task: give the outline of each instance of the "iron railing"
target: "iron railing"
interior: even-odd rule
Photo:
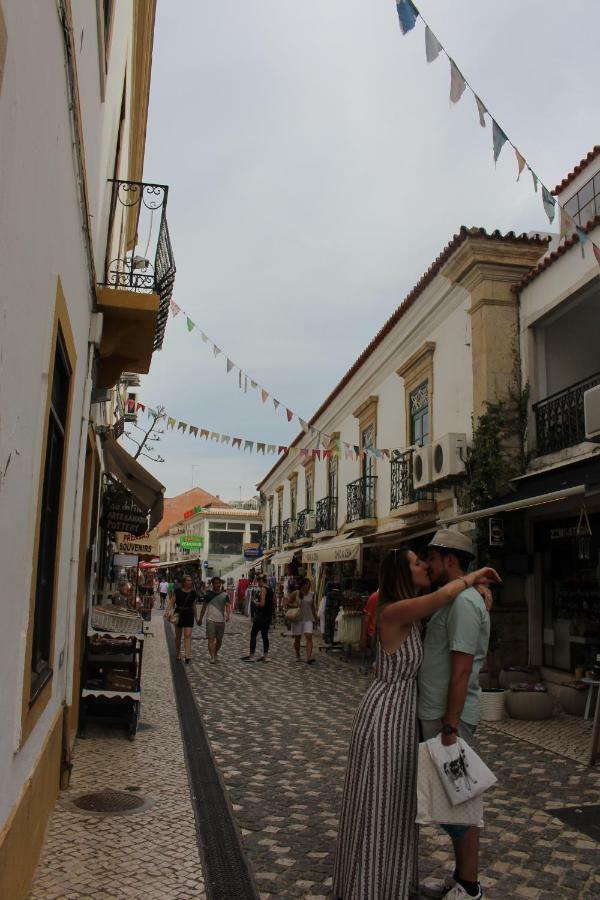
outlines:
[[[359,520],[375,518],[376,514],[376,488],[377,476],[365,476],[347,484],[347,522],[359,521]]]
[[[299,540],[307,537],[309,533],[311,524],[310,516],[312,516],[313,511],[309,509],[301,510],[297,515],[296,520],[295,539]]]
[[[337,497],[328,496],[316,502],[316,515],[315,532],[332,531],[337,531]]]
[[[282,544],[287,544],[295,540],[296,523],[294,519],[289,518],[283,521],[282,532]]]
[[[281,526],[274,526],[263,533],[263,546],[265,550],[274,549],[278,548],[281,544]]]
[[[390,509],[395,510],[407,505],[420,501],[431,500],[433,495],[425,489],[414,489],[413,470],[413,461],[414,449],[399,452],[391,461],[391,486]]]
[[[600,383],[600,373],[552,395],[533,405],[533,410],[535,417],[537,454],[542,455],[562,450],[585,441],[584,395],[586,391]]]
[[[141,292],[156,292],[160,300],[155,330],[154,349],[159,350],[162,346],[174,284],[176,269],[166,216],[166,211],[169,187],[165,185],[108,179],[112,187],[107,249],[103,287]],[[114,243],[117,221],[119,225],[118,245]],[[129,245],[129,233],[135,234],[133,246]],[[156,226],[157,215],[161,219]]]

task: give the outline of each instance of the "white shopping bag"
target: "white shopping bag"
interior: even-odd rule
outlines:
[[[480,795],[496,783],[497,778],[469,745],[459,737],[453,745],[444,746],[440,734],[426,742],[431,758],[438,772],[440,779],[449,801],[453,807],[460,805]]]
[[[436,766],[433,761],[426,742],[419,744],[417,790],[417,812],[416,823],[423,825],[475,825],[483,829],[483,799],[480,795],[457,806],[452,806],[444,788]]]

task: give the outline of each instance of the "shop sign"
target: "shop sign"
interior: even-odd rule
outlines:
[[[260,544],[256,543],[245,543],[243,546],[243,554],[245,559],[252,559],[257,558],[261,555],[260,552]]]
[[[500,518],[492,518],[489,519],[489,546],[501,547],[504,546],[504,521]]]
[[[127,532],[135,536],[143,535],[147,532],[148,518],[147,510],[142,509],[135,501],[132,495],[125,487],[115,486],[107,490],[104,499],[104,523],[107,529],[112,532]]]
[[[184,521],[202,512],[202,506],[195,506],[194,508],[189,510],[184,513]]]
[[[129,554],[115,554],[113,557],[113,567],[122,567],[126,568],[137,567],[138,563],[138,556]]]
[[[118,553],[145,555],[158,555],[158,538],[154,535],[151,536],[147,533],[141,536],[137,537],[133,534],[125,532],[116,532],[115,539]]]
[[[197,535],[182,535],[179,539],[179,547],[186,549],[195,550],[202,549],[204,545],[204,537]]]
[[[577,526],[572,526],[570,527],[558,527],[550,529],[550,540],[563,540],[577,537]]]

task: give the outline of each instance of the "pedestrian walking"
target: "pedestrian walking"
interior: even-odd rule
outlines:
[[[182,634],[184,639],[184,649],[185,663],[189,664],[191,656],[192,631],[196,617],[196,606],[198,599],[196,592],[193,588],[191,576],[183,575],[181,587],[177,587],[169,596],[169,600],[163,616],[170,618],[173,613],[178,618],[175,623],[176,660],[181,660],[181,646]]]
[[[224,588],[222,579],[216,576],[211,579],[211,590],[207,591],[202,601],[201,611],[197,621],[200,626],[206,615],[206,634],[209,656],[209,661],[212,665],[217,662],[217,657],[222,644],[225,630],[225,624],[230,621],[231,605],[229,597]]]
[[[269,631],[274,609],[274,599],[273,590],[269,587],[266,576],[262,575],[258,577],[258,593],[252,601],[253,609],[253,622],[250,637],[250,654],[241,658],[246,661],[258,661],[267,662],[269,650]],[[262,657],[256,657],[257,636],[260,632],[263,648],[263,653]]]
[[[428,622],[424,643],[424,657],[418,680],[419,690],[418,712],[423,739],[427,740],[441,733],[443,745],[454,744],[459,736],[470,745],[480,718],[480,701],[479,672],[487,655],[490,633],[489,598],[466,583],[466,572],[474,557],[473,544],[467,536],[453,530],[440,530],[434,536],[428,548],[427,561],[429,575],[434,585],[442,586],[454,579],[465,580],[464,588],[451,606],[439,610]],[[454,873],[444,879],[425,879],[421,890],[429,897],[444,897],[454,900],[478,899],[483,896],[479,882],[478,867],[480,829],[475,826],[445,825],[444,829],[452,839],[455,858]]]
[[[169,584],[164,574],[161,577],[159,584],[159,591],[160,609],[164,610],[168,593],[169,593]]]
[[[424,656],[418,622],[450,604],[468,586],[500,580],[494,570],[487,568],[455,579],[431,594],[428,567],[410,550],[393,550],[383,561],[380,574],[378,610],[378,634],[375,679],[356,712],[352,728],[347,769],[343,793],[333,880],[333,897],[337,900],[405,900],[418,889],[417,855],[416,794],[418,743],[417,707],[417,674]]]
[[[313,637],[314,625],[318,622],[314,594],[311,589],[310,579],[302,578],[299,583],[298,588],[288,595],[286,606],[286,610],[299,610],[296,618],[291,623],[291,630],[294,637],[294,646],[296,661],[301,662],[301,641],[304,634],[306,646],[306,661],[309,665],[315,662],[313,654]]]

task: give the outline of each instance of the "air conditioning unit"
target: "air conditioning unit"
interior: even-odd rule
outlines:
[[[464,473],[467,441],[465,433],[448,433],[432,444],[432,480],[437,481]]]
[[[422,447],[415,447],[412,458],[413,478],[413,485],[416,490],[430,484],[432,480],[432,466],[431,462],[432,458],[432,448],[430,444]]]
[[[585,431],[586,440],[594,442],[600,443],[600,384],[584,392],[584,409]]]

